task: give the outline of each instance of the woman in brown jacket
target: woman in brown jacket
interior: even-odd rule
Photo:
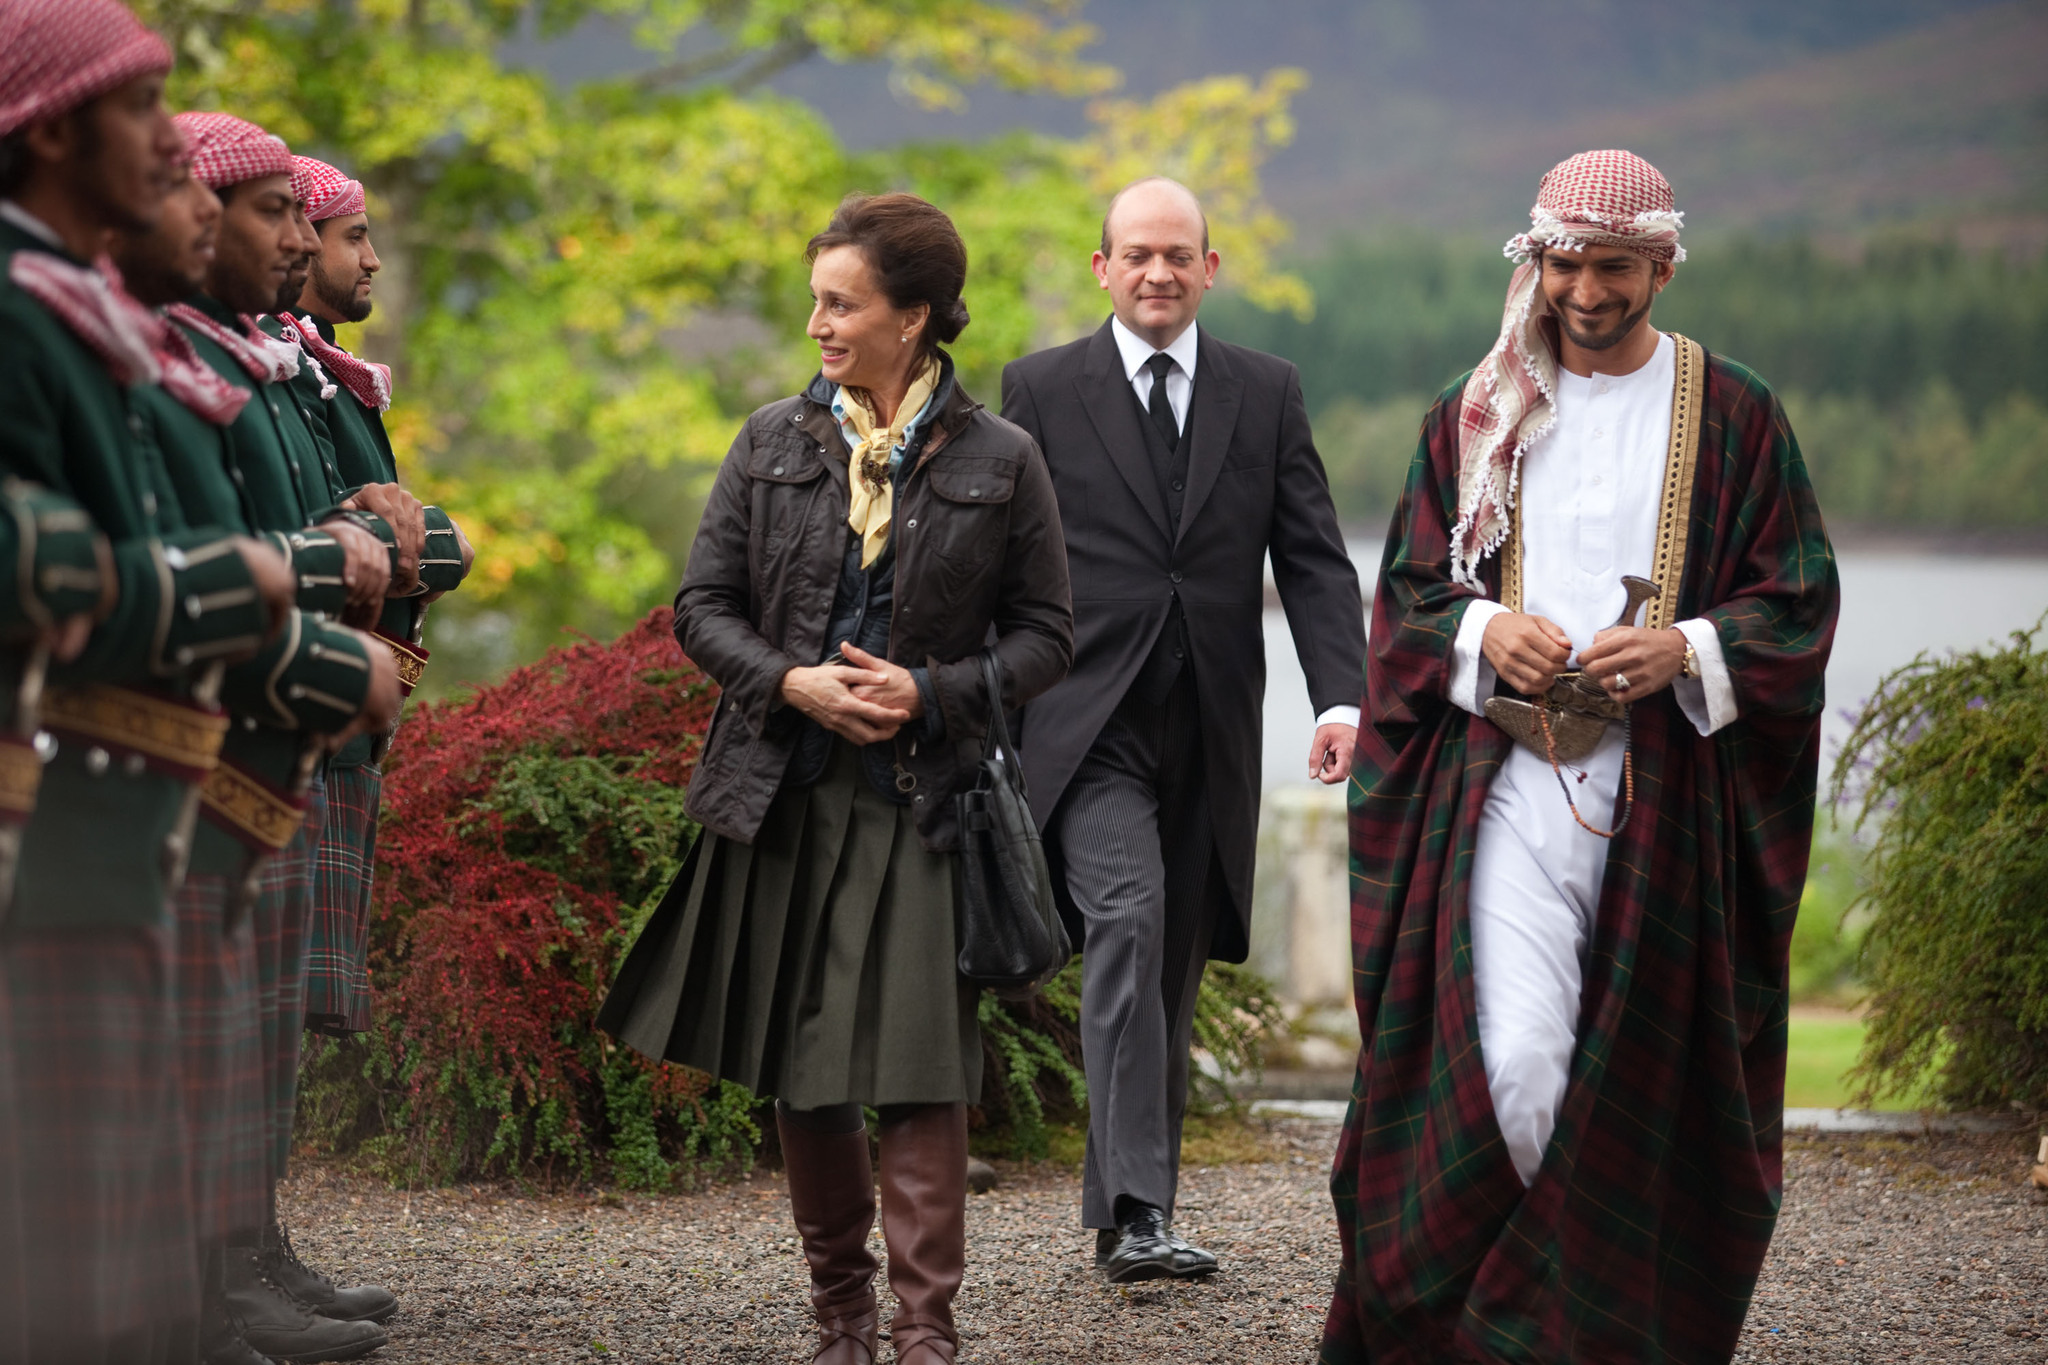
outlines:
[[[901,1365],[952,1365],[958,1340],[950,1308],[964,1271],[966,1108],[980,1097],[977,993],[957,978],[954,924],[955,793],[970,780],[990,712],[975,657],[993,632],[1009,710],[1050,688],[1072,664],[1072,615],[1064,544],[1049,474],[1032,439],[967,396],[942,346],[965,327],[966,251],[950,219],[920,198],[850,196],[809,246],[820,371],[803,393],[755,411],[729,451],[706,508],[675,605],[682,647],[723,689],[686,807],[705,831],[629,957],[599,1020],[632,1047],[774,1096],[795,1219],[810,1266],[821,1363],[871,1365],[877,1349],[876,1262],[866,1246],[877,1204],[862,1106],[879,1110],[881,1219],[897,1309],[890,1334]]]

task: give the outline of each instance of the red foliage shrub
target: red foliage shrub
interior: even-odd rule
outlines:
[[[667,1174],[652,1129],[655,1114],[699,1105],[706,1078],[622,1054],[594,1032],[591,1022],[625,946],[638,899],[657,893],[673,869],[676,841],[688,832],[680,805],[717,692],[679,652],[663,607],[609,645],[586,641],[555,652],[464,700],[418,707],[407,720],[386,769],[373,912],[373,967],[379,1017],[364,1078],[377,1089],[385,1143],[398,1140],[400,1164],[433,1176],[565,1160],[582,1175],[614,1145],[616,1127],[639,1120],[643,1183],[663,1183]]]

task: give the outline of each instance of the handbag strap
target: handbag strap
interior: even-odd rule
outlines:
[[[1003,757],[1002,768],[1006,778],[1021,796],[1028,796],[1021,764],[1010,735],[1002,700],[1002,682],[1001,663],[994,646],[983,648],[978,657],[989,704],[989,719],[983,750],[984,759]]]

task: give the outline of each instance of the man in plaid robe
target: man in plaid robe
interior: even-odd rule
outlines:
[[[1777,400],[1750,370],[1648,326],[1649,304],[1682,258],[1669,186],[1646,162],[1620,151],[1575,156],[1546,176],[1529,232],[1509,244],[1518,260],[1500,340],[1481,368],[1445,392],[1426,420],[1385,556],[1376,600],[1352,802],[1354,967],[1363,1050],[1332,1178],[1343,1256],[1320,1357],[1328,1365],[1449,1361],[1724,1362],[1732,1354],[1780,1203],[1787,949],[1806,870],[1814,803],[1823,684],[1838,595],[1832,556],[1798,449]],[[1554,764],[1489,721],[1487,702],[1537,695],[1572,664],[1629,714],[1574,765]],[[1643,626],[1604,627],[1622,613],[1621,573],[1666,577]]]

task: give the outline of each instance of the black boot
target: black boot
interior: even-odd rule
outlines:
[[[223,1251],[217,1246],[207,1256],[204,1268],[204,1287],[199,1329],[198,1356],[200,1365],[270,1365],[269,1359],[252,1349],[242,1337],[242,1325],[226,1306],[223,1295]]]
[[[287,1291],[321,1316],[341,1321],[364,1321],[381,1324],[389,1320],[398,1310],[398,1299],[387,1290],[376,1286],[339,1287],[327,1276],[305,1265],[296,1255],[287,1230],[274,1220],[264,1236],[264,1269]]]
[[[355,1359],[379,1348],[390,1339],[384,1329],[372,1323],[339,1321],[314,1313],[267,1272],[261,1249],[247,1246],[226,1249],[224,1309],[240,1321],[242,1338],[249,1347],[283,1365],[303,1365],[312,1362]]]

